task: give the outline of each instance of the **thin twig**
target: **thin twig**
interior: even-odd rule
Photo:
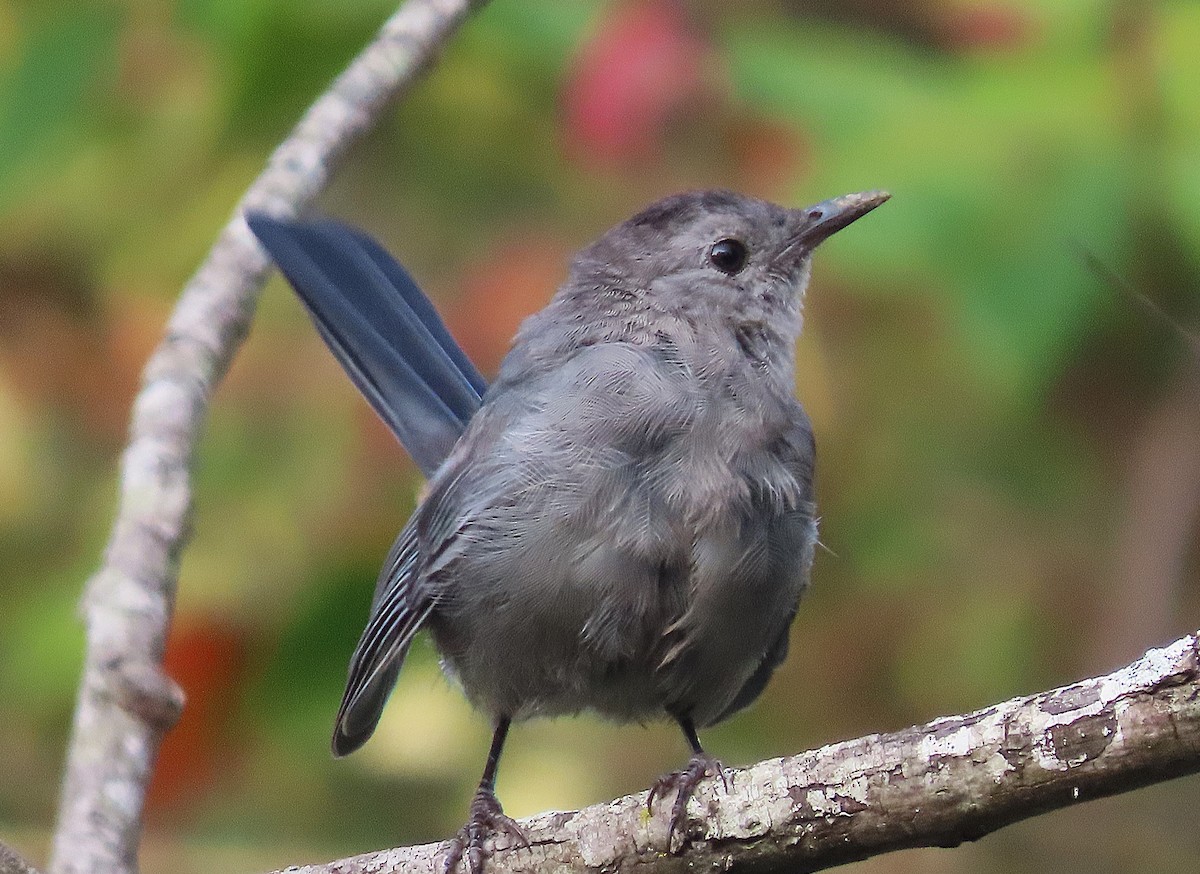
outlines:
[[[544,813],[520,824],[531,845],[524,849],[503,838],[487,865],[488,874],[535,871],[670,874],[702,870],[772,872],[817,871],[899,849],[930,846],[953,846],[1046,811],[1200,771],[1200,643],[1195,633],[1145,655],[1127,667],[1107,675],[885,735],[873,735],[727,773],[728,791],[720,779],[706,780],[689,804],[689,841],[679,855],[668,852],[667,805],[646,816],[646,792],[577,811]],[[421,874],[440,870],[446,842],[381,851],[322,865],[287,868],[285,874]]]
[[[409,0],[385,24],[377,36],[313,105],[249,189],[204,262],[186,286],[171,317],[164,338],[147,363],[133,409],[129,442],[121,462],[119,508],[101,569],[88,582],[81,605],[87,629],[85,661],[68,756],[50,871],[54,874],[124,874],[135,871],[144,798],[161,738],[179,717],[183,693],[161,672],[161,660],[174,602],[179,557],[188,535],[191,501],[189,467],[211,394],[247,333],[269,262],[243,223],[243,210],[256,209],[282,215],[296,214],[321,191],[342,155],[375,123],[386,106],[417,78],[480,0]]]
[[[1200,334],[1190,330],[1164,311],[1161,306],[1106,263],[1093,251],[1080,243],[1076,243],[1076,248],[1083,262],[1093,274],[1111,288],[1124,296],[1156,322],[1176,334],[1191,351],[1196,358],[1200,360]]]

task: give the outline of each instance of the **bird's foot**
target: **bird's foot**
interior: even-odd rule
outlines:
[[[681,849],[686,838],[686,810],[687,804],[700,782],[710,776],[719,776],[724,787],[728,792],[728,783],[724,769],[720,761],[705,753],[695,753],[682,770],[666,774],[659,778],[652,787],[647,798],[647,810],[652,814],[655,800],[664,798],[674,791],[675,800],[671,810],[668,844],[672,853]]]
[[[442,874],[454,874],[465,855],[466,864],[465,869],[466,874],[481,874],[484,861],[489,854],[483,845],[489,836],[504,833],[521,846],[528,847],[529,841],[515,820],[504,814],[502,807],[494,792],[481,788],[476,794],[470,806],[470,815],[468,821],[450,843]]]

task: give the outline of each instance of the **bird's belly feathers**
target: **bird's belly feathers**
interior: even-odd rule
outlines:
[[[779,643],[807,579],[815,536],[811,500],[812,436],[800,406],[789,394],[767,392],[752,405],[725,390],[725,371],[707,371],[662,348],[612,343],[581,348],[542,381],[501,393],[483,408],[467,434],[472,465],[434,485],[437,538],[431,540],[430,589],[438,593],[429,623],[446,665],[476,704],[498,716],[548,715],[590,709],[620,720],[689,715],[700,726],[720,718]],[[444,519],[456,520],[452,533],[437,524]]]
[[[511,511],[480,520],[481,532],[444,570],[454,578],[430,619],[432,631],[448,672],[457,678],[475,704],[492,713],[516,718],[591,710],[620,721],[689,715],[701,726],[717,720],[779,643],[807,581],[815,534],[812,505],[805,500],[762,499],[769,489],[711,488],[705,506],[688,508],[672,500],[672,474],[610,468],[595,480],[605,484],[587,496],[588,477],[526,490],[514,498],[539,511],[518,530],[502,530]]]

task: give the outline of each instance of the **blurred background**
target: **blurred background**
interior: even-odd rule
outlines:
[[[862,188],[889,188],[893,201],[822,248],[809,292],[796,386],[816,425],[823,543],[813,589],[794,626],[791,656],[757,706],[706,735],[706,746],[732,766],[965,710],[1111,669],[1200,625],[1200,4],[1187,0],[802,0],[765,2],[494,0],[449,47],[438,67],[351,157],[318,208],[368,228],[412,270],[484,373],[493,373],[518,322],[550,297],[573,251],[662,193],[723,185],[796,206]],[[130,400],[176,295],[277,141],[394,7],[384,0],[334,4],[313,0],[12,0],[0,3],[0,839],[45,861],[83,644],[75,602],[107,539]],[[485,756],[489,728],[441,678],[428,641],[417,644],[376,737],[359,755],[335,763],[327,751],[332,719],[379,564],[421,487],[415,469],[338,368],[278,277],[267,286],[253,332],[216,395],[197,461],[195,536],[185,555],[167,666],[189,694],[184,720],[165,742],[149,804],[144,870],[253,872],[447,836],[462,823]],[[891,854],[847,869],[858,872],[1135,872],[1200,870],[1200,781],[1193,777],[1022,823],[967,847]],[[586,717],[519,726],[502,761],[498,792],[512,815],[573,808],[644,788],[688,752],[673,726],[614,727]]]

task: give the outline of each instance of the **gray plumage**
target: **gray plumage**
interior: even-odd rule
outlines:
[[[817,532],[813,487],[815,451],[811,425],[794,394],[794,352],[812,251],[820,241],[887,199],[881,192],[847,196],[797,211],[729,192],[708,191],[669,197],[613,229],[576,256],[568,278],[545,309],[526,320],[477,411],[471,411],[473,374],[450,364],[423,385],[454,384],[462,399],[440,433],[469,415],[464,431],[431,479],[428,495],[398,537],[381,573],[367,627],[355,652],[334,738],[335,753],[350,753],[370,737],[415,631],[429,628],[447,671],[499,728],[481,791],[488,790],[508,721],[589,710],[620,721],[670,717],[682,724],[697,756],[703,756],[693,729],[715,723],[755,700],[786,653],[789,625],[808,582]],[[362,373],[371,365],[343,351],[339,358]],[[496,826],[499,805],[471,818]],[[377,406],[386,419],[403,418],[403,411]],[[435,353],[448,343],[433,329]]]

